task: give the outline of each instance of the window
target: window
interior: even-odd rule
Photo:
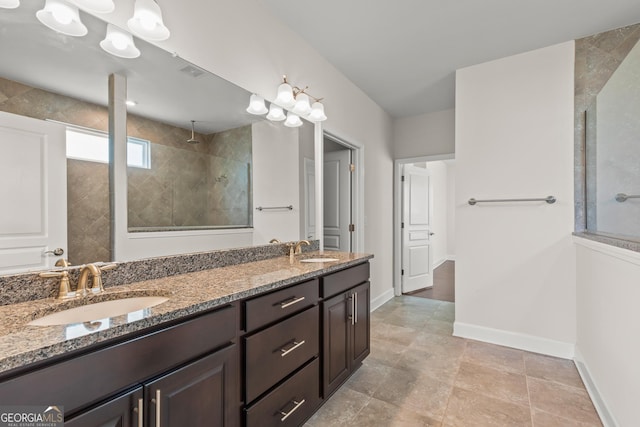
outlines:
[[[107,133],[84,128],[74,127],[68,126],[66,132],[67,154],[67,158],[88,161],[103,163],[109,163],[109,142]],[[128,137],[127,144],[127,165],[131,167],[150,169],[150,141],[132,137]]]

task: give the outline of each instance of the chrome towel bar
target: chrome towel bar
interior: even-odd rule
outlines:
[[[525,202],[544,201],[549,204],[552,204],[556,202],[556,198],[553,196],[549,196],[545,198],[531,198],[509,199],[497,199],[477,200],[474,198],[469,199],[468,203],[473,206],[477,203],[485,203],[490,202],[488,203],[499,202]]]
[[[615,195],[615,200],[619,202],[625,202],[627,199],[640,198],[640,195],[628,195],[624,193],[619,193]]]
[[[260,211],[267,210],[293,210],[293,206],[291,205],[287,205],[289,206],[268,207],[261,207],[263,206],[256,207],[256,210]]]

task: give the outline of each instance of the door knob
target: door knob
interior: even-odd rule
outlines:
[[[55,248],[54,250],[46,251],[45,250],[44,254],[52,254],[56,256],[60,256],[64,254],[64,249],[60,248]]]
[[[429,235],[432,236],[436,233],[430,232]]]

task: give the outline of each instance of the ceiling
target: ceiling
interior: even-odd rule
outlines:
[[[461,68],[575,39],[640,22],[640,0],[395,0],[330,0],[314,1],[292,0],[258,0],[277,18],[303,38],[348,78],[393,117],[403,117],[454,108],[455,70]]]

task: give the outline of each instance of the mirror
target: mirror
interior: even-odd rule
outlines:
[[[269,239],[292,240],[307,237],[309,215],[304,214],[309,196],[303,183],[305,158],[313,159],[313,125],[307,122],[302,128],[290,129],[246,113],[249,92],[136,37],[135,42],[142,55],[137,59],[120,59],[105,52],[98,46],[106,31],[106,23],[81,11],[81,17],[89,33],[80,38],[61,35],[43,26],[34,16],[45,2],[23,2],[18,9],[0,9],[0,50],[3,60],[0,64],[0,111],[73,125],[70,130],[104,139],[108,128],[108,76],[114,73],[126,79],[127,98],[136,102],[136,106],[128,107],[127,132],[138,162],[127,169],[128,189],[114,189],[128,194],[126,235],[120,237],[136,244],[134,250],[112,255],[113,213],[109,210],[109,164],[72,158],[67,158],[67,225],[68,245],[64,256],[73,264],[97,261],[122,261],[156,256],[269,243]],[[259,207],[284,207],[293,205],[293,210],[255,210]],[[197,236],[207,244],[192,244],[184,237]],[[192,136],[192,119],[195,144],[187,142]],[[39,248],[40,254],[52,248]],[[160,247],[154,242],[167,241]]]
[[[640,241],[640,154],[640,146],[638,142],[640,135],[640,83],[640,42],[636,42],[634,46],[606,82],[587,111],[586,144],[587,172],[587,226],[589,231],[625,240]]]

